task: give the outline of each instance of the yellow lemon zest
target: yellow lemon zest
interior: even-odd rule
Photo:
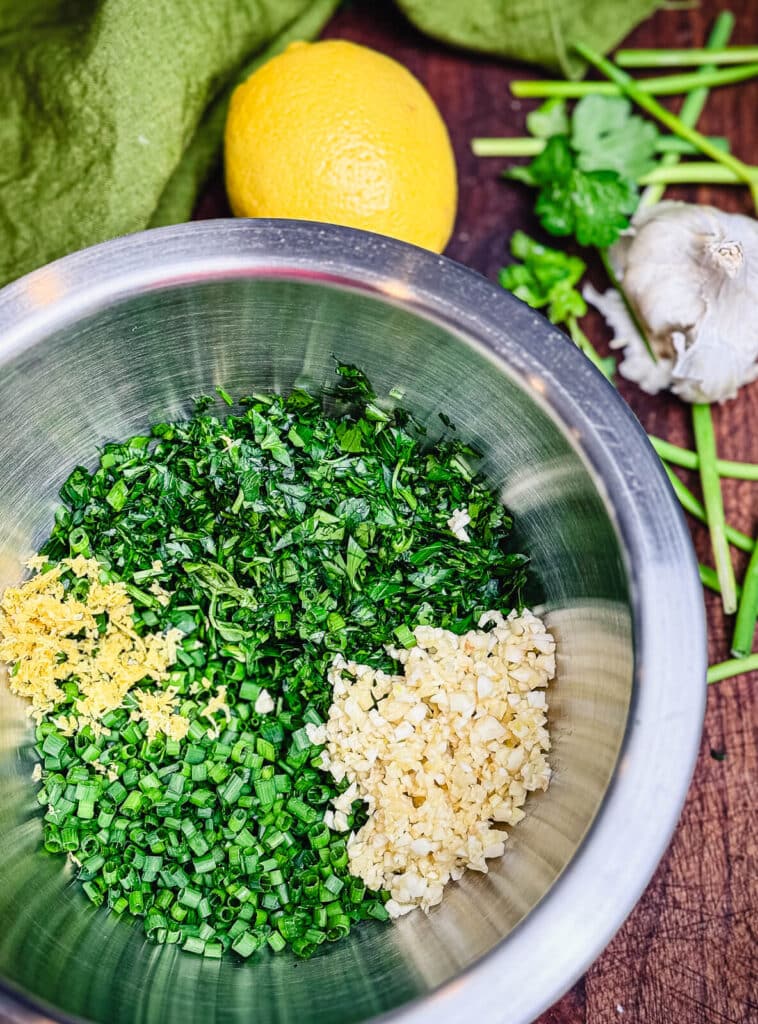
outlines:
[[[99,562],[80,556],[64,559],[47,572],[40,572],[46,561],[36,555],[28,564],[36,573],[20,586],[7,588],[0,601],[0,660],[13,664],[9,682],[11,691],[30,701],[30,712],[38,721],[67,697],[61,684],[73,677],[80,693],[70,710],[55,719],[59,729],[69,736],[86,725],[101,733],[103,716],[120,706],[134,685],[148,678],[158,685],[166,680],[176,658],[177,644],[182,635],[178,629],[138,636],[133,623],[134,607],[123,582],[102,582]],[[136,691],[140,717],[148,723],[148,737],[153,738],[159,730],[176,739],[184,736],[190,723],[174,711],[175,690]],[[67,591],[61,578],[66,570],[89,583],[86,599],[80,600]],[[101,635],[97,619],[104,614],[107,623]]]

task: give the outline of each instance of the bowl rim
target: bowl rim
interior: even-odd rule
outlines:
[[[62,326],[142,291],[243,276],[287,277],[371,293],[427,319],[437,320],[522,382],[559,425],[575,427],[571,440],[592,473],[626,553],[633,618],[635,661],[631,706],[617,764],[591,826],[569,862],[542,899],[502,941],[442,986],[372,1020],[424,1024],[431,1003],[443,1024],[471,1018],[496,1024],[507,1005],[510,1024],[528,1024],[563,994],[604,949],[636,904],[665,850],[679,818],[698,753],[705,708],[706,633],[703,600],[694,552],[684,518],[659,460],[628,405],[568,339],[539,314],[474,271],[449,259],[389,238],[354,229],[303,221],[220,219],[154,229],[108,241],[60,259],[0,290],[0,365]],[[76,1020],[0,977],[0,992],[60,1020]],[[504,958],[517,958],[519,986],[514,989]],[[650,751],[666,754],[658,763]]]

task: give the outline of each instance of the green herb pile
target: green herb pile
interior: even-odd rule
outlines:
[[[336,941],[367,917],[386,921],[385,894],[372,892],[348,872],[346,834],[331,833],[322,820],[330,800],[346,788],[319,767],[321,747],[312,746],[305,725],[322,723],[332,699],[326,671],[337,652],[386,668],[383,644],[415,644],[410,628],[425,622],[463,633],[489,608],[509,609],[524,582],[526,558],[507,552],[511,521],[495,497],[473,478],[473,451],[451,437],[429,446],[408,415],[376,401],[362,373],[342,365],[333,400],[336,416],[325,416],[320,401],[299,390],[286,397],[259,394],[243,401],[240,415],[213,416],[210,399],[200,400],[190,421],[156,424],[149,435],[105,446],[95,472],[77,466],[60,491],[64,503],[42,552],[50,566],[75,553],[98,559],[107,578],[123,580],[134,603],[137,632],[178,628],[183,634],[176,665],[165,685],[178,689],[180,713],[191,721],[185,740],[147,739],[145,722],[131,720],[131,698],[105,718],[101,735],[87,727],[68,738],[51,719],[67,712],[78,694],[75,677],[64,684],[68,699],[37,727],[46,849],[75,856],[84,890],[93,903],[141,917],[148,938],[217,959],[228,948],[245,958],[264,945],[309,957],[323,941]],[[446,521],[458,507],[469,511],[473,543],[463,544],[452,535]],[[204,717],[209,698],[224,685],[228,710]],[[256,714],[255,703],[265,688],[275,702],[271,714]],[[348,825],[359,828],[366,812],[356,800]],[[155,582],[172,596],[165,606],[149,589]]]

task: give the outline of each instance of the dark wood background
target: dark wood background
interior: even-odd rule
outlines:
[[[710,687],[702,746],[690,793],[671,846],[640,903],[606,951],[571,991],[540,1019],[540,1024],[715,1024],[758,1021],[756,824],[758,751],[756,732],[758,672]],[[507,161],[474,158],[468,145],[471,137],[525,135],[525,115],[537,103],[512,99],[508,86],[513,78],[542,77],[532,70],[446,48],[415,31],[389,4],[370,2],[350,4],[333,19],[325,35],[351,39],[394,56],[416,74],[436,100],[451,133],[459,170],[460,197],[457,225],[446,254],[494,279],[506,256],[509,236],[517,228],[537,233],[530,196],[518,186],[502,182],[498,174]],[[704,0],[698,9],[660,10],[625,41],[634,46],[702,46],[715,14],[728,6],[738,17],[733,43],[758,44],[758,0]],[[758,163],[758,81],[713,92],[699,126],[709,133],[728,135],[737,154],[750,163]],[[758,462],[758,382],[714,412],[722,457]],[[688,409],[675,399],[647,396],[622,381],[621,391],[648,430],[682,445],[692,444]],[[758,484],[730,480],[724,486],[727,520],[753,536],[758,525]],[[752,213],[746,189],[669,190],[673,197],[712,203],[730,211]],[[721,613],[718,598],[707,595],[711,662],[727,658],[731,625]],[[197,209],[197,217],[229,215],[220,178],[210,184]],[[706,529],[692,522],[693,537],[700,560],[712,565]],[[599,319],[588,316],[585,327],[601,349],[607,336]],[[697,480],[683,473],[688,486],[697,490]],[[741,573],[745,558],[735,559]]]

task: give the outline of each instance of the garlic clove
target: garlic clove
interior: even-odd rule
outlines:
[[[730,331],[734,334],[742,329],[742,325],[728,322],[734,320],[735,312],[731,311],[726,317],[720,312],[718,322],[715,310],[709,312],[700,323],[697,343],[688,347],[682,344],[673,368],[671,390],[685,401],[704,403],[727,400],[736,397],[739,387],[758,378],[757,352],[723,344],[724,334]]]

